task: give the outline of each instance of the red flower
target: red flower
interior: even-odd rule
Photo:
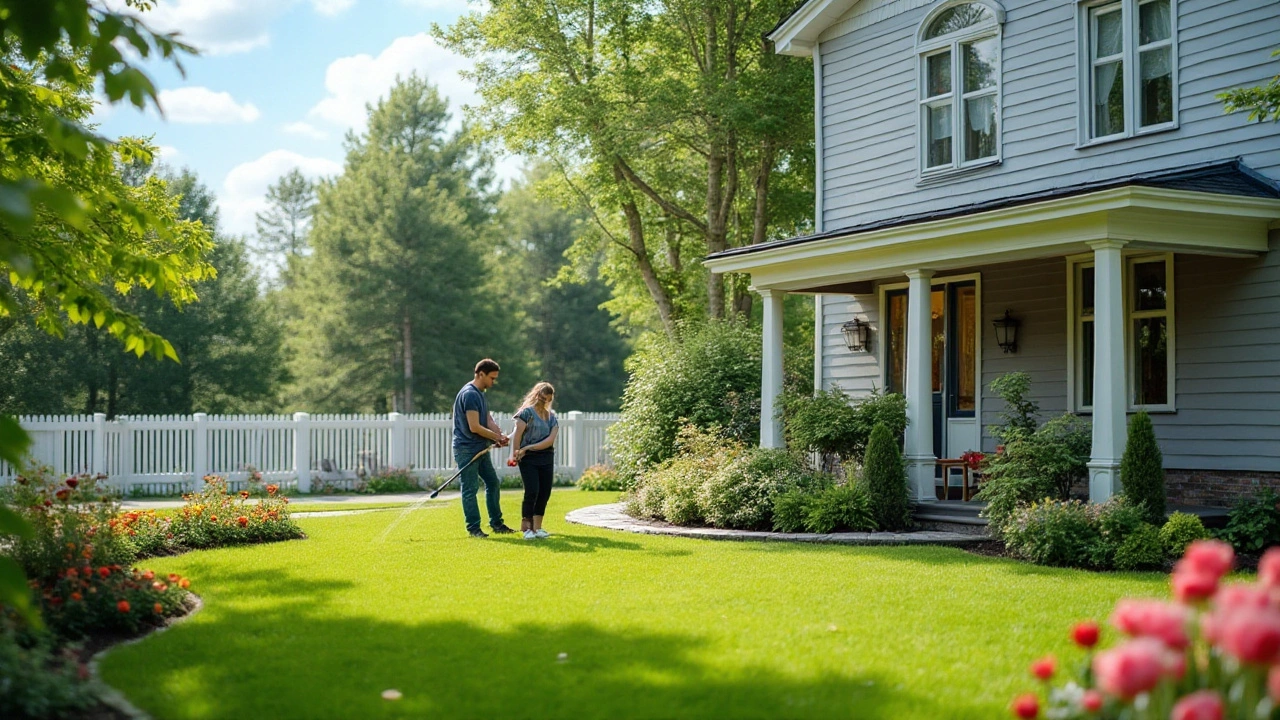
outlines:
[[[1216,540],[1198,540],[1191,543],[1185,552],[1183,560],[1188,568],[1193,568],[1198,572],[1209,574],[1220,578],[1229,572],[1234,562],[1234,552],[1231,546],[1224,542]]]
[[[1030,720],[1039,716],[1039,702],[1037,696],[1028,692],[1016,698],[1013,702],[1012,707],[1012,711],[1015,716],[1026,720]]]
[[[78,574],[75,568],[68,568],[64,575],[68,578],[71,579],[77,578]]]
[[[103,566],[98,568],[98,573],[101,578],[106,578],[110,575],[111,571],[109,567]]]
[[[1118,603],[1110,621],[1115,627],[1131,637],[1150,637],[1158,639],[1174,650],[1184,650],[1189,643],[1187,628],[1189,617],[1186,609],[1180,606],[1158,601],[1123,599]]]
[[[1214,621],[1216,634],[1223,649],[1244,663],[1267,665],[1280,660],[1280,612],[1274,609],[1242,608],[1225,614],[1219,613]]]
[[[117,608],[119,612],[124,613],[129,613],[131,608],[130,603],[126,600],[120,600],[117,604]]]
[[[154,579],[155,575],[153,570],[148,570],[142,573],[142,578],[149,581]]]
[[[47,499],[43,501],[44,507],[48,507],[52,506],[53,502]]]
[[[1200,572],[1184,564],[1186,560],[1180,560],[1176,566],[1171,581],[1174,597],[1180,602],[1187,604],[1192,604],[1209,599],[1217,592],[1219,577],[1208,573]]]
[[[1172,710],[1171,720],[1223,720],[1225,708],[1221,698],[1216,691],[1203,690],[1188,695],[1179,700]]]
[[[1097,712],[1101,710],[1103,705],[1103,698],[1101,694],[1095,690],[1086,690],[1082,696],[1081,701],[1082,707],[1089,712]]]
[[[156,614],[163,614],[163,607],[160,602],[156,602],[153,607]]]
[[[169,588],[164,582],[157,581],[153,583],[153,588],[159,592],[164,592]]]
[[[1056,671],[1056,662],[1053,656],[1047,656],[1034,662],[1030,666],[1030,671],[1033,676],[1043,681],[1047,681],[1051,679]]]
[[[177,573],[171,573],[167,576],[170,583],[177,583],[181,578]]]
[[[1072,638],[1075,643],[1080,646],[1087,649],[1092,648],[1097,644],[1099,637],[1099,627],[1097,623],[1093,621],[1083,621],[1076,624],[1072,630]]]
[[[1104,692],[1128,700],[1139,694],[1153,689],[1166,674],[1173,670],[1170,655],[1176,655],[1159,641],[1152,638],[1138,638],[1110,650],[1099,653],[1093,660],[1093,669],[1099,686]]]
[[[66,502],[70,495],[70,490],[66,489],[60,489],[55,493],[55,497],[60,501]]]
[[[68,487],[73,489],[77,487],[79,481],[74,476],[70,478],[66,479],[65,483]]]
[[[72,592],[70,595],[70,599],[74,601],[82,601],[82,595],[78,592]]]
[[[247,526],[248,522],[248,518],[244,516],[240,516],[237,518],[237,522],[242,528]]]

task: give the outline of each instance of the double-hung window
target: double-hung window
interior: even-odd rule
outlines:
[[[1132,410],[1173,410],[1174,402],[1173,262],[1170,254],[1132,256],[1126,259],[1123,286],[1125,298],[1125,347],[1128,406]],[[1095,309],[1094,266],[1090,260],[1071,263],[1070,272],[1072,295],[1070,299],[1072,340],[1070,356],[1073,410],[1091,411],[1094,385]]]
[[[1082,22],[1085,66],[1080,83],[1088,102],[1082,110],[1083,140],[1087,142],[1120,138],[1176,127],[1176,0],[1111,0],[1105,3],[1082,6]]]
[[[1000,154],[1000,22],[993,9],[978,3],[948,4],[925,20],[918,43],[920,102],[921,177],[997,162]]]

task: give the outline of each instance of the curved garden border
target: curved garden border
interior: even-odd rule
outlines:
[[[121,691],[105,682],[99,673],[99,664],[106,654],[120,647],[138,643],[155,634],[161,633],[178,624],[184,622],[204,608],[203,598],[194,593],[189,593],[192,603],[186,614],[168,619],[164,624],[154,627],[140,635],[111,644],[95,652],[87,663],[92,681],[98,685],[99,690],[97,694],[100,701],[114,710],[134,720],[151,720],[151,716],[131,703]]]
[[[606,529],[646,534],[676,536],[717,540],[760,541],[779,541],[855,545],[969,545],[990,541],[987,536],[934,530],[895,533],[887,532],[848,532],[823,534],[750,531],[703,527],[683,527],[660,521],[634,518],[624,512],[622,502],[584,507],[570,512],[566,516],[567,522]]]

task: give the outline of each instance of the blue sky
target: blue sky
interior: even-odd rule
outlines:
[[[254,214],[262,208],[266,186],[294,166],[313,177],[338,174],[343,160],[342,139],[348,129],[364,129],[365,104],[385,95],[396,75],[419,71],[448,95],[457,122],[463,104],[475,103],[474,87],[457,75],[469,62],[441,48],[429,35],[432,22],[445,25],[477,6],[462,0],[164,0],[143,18],[155,29],[180,31],[185,39],[203,50],[201,56],[185,58],[186,78],[166,66],[150,65],[167,117],[122,105],[101,109],[95,120],[104,134],[151,136],[162,149],[161,160],[171,166],[192,168],[218,196],[222,230],[244,236],[254,231]],[[499,161],[499,176],[512,177],[520,164],[512,158]]]

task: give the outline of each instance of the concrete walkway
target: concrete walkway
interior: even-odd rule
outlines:
[[[824,534],[747,531],[700,527],[683,527],[660,521],[637,519],[626,514],[621,503],[585,507],[570,512],[565,516],[568,522],[607,529],[647,534],[676,536],[720,540],[759,541],[782,541],[858,545],[967,545],[990,540],[987,536],[941,531],[923,531],[898,533],[880,532],[853,532]]]

